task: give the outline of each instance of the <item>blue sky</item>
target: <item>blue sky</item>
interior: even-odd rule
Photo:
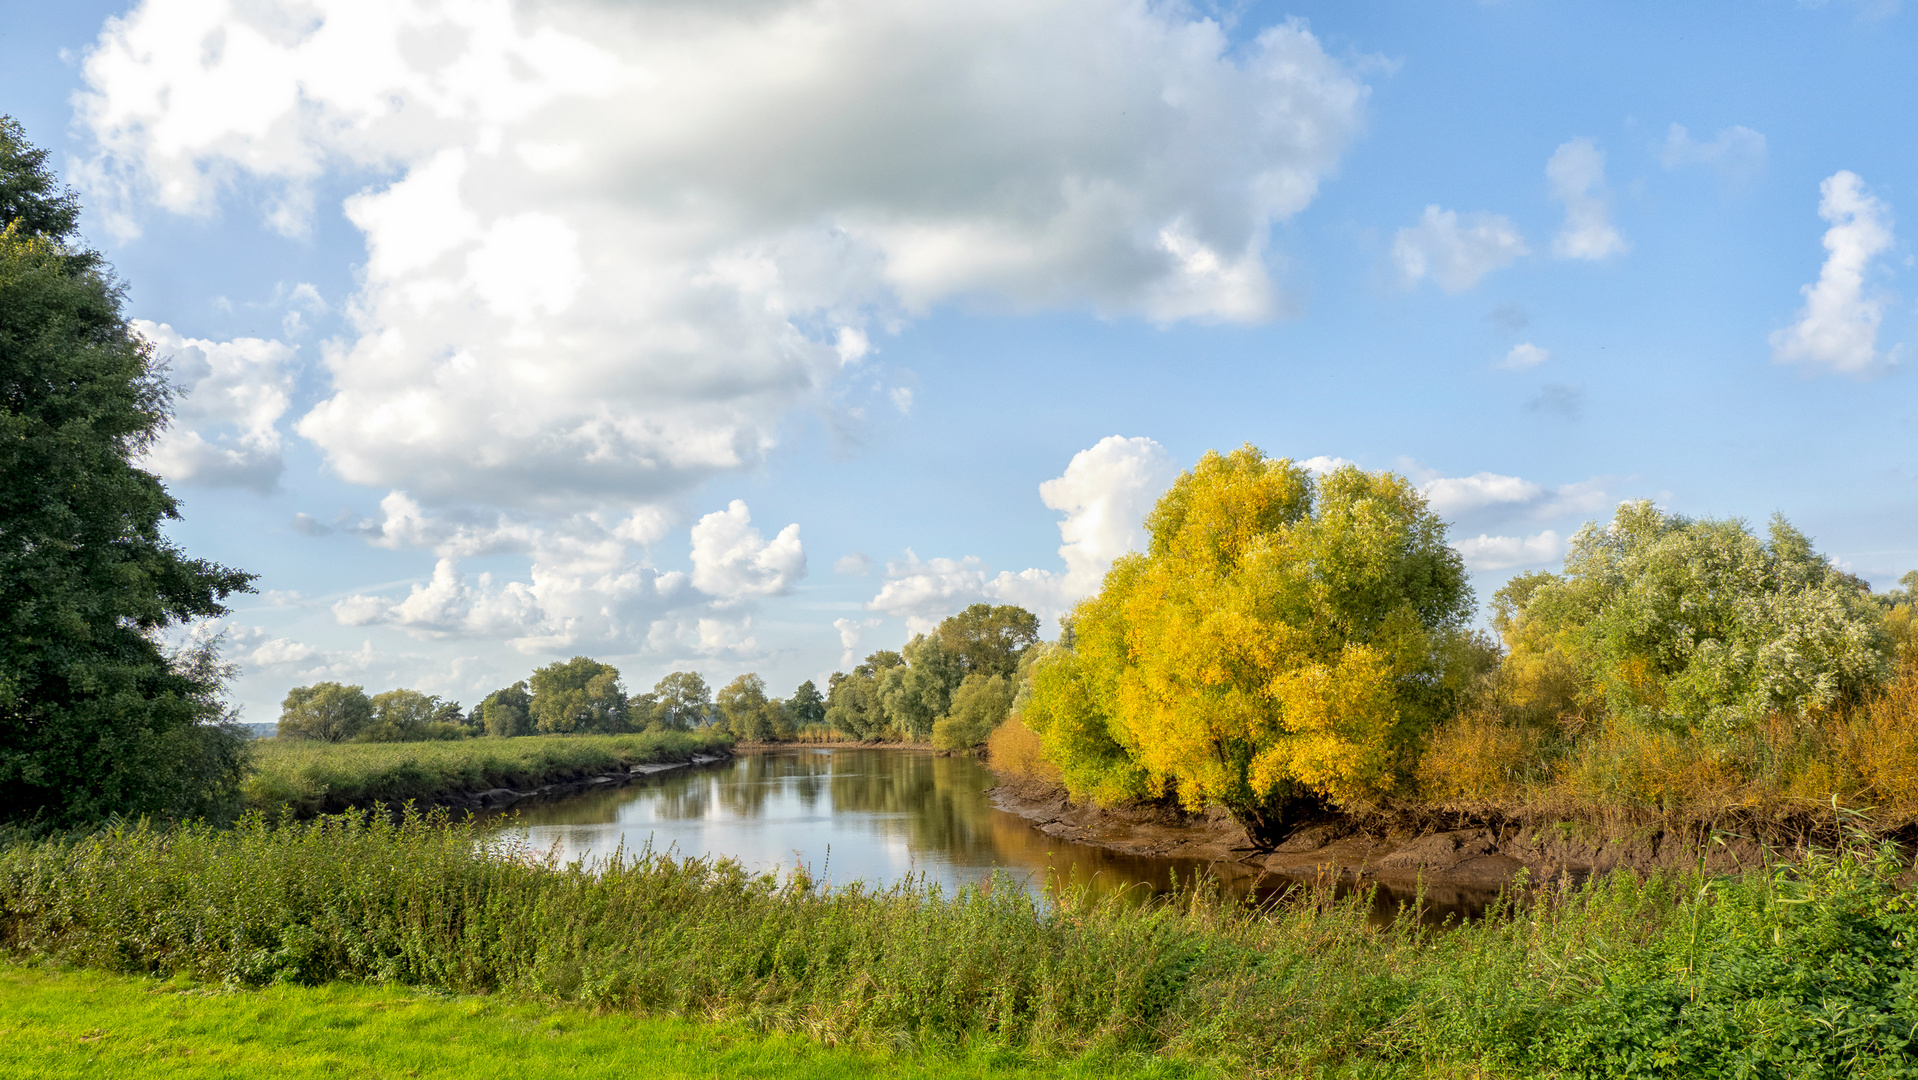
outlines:
[[[174,534],[188,549],[262,574],[226,626],[248,719],[272,719],[287,688],[320,679],[425,689],[468,702],[550,660],[582,653],[615,662],[635,690],[680,667],[715,683],[754,669],[780,694],[977,599],[1022,602],[1051,616],[1087,591],[1176,469],[1249,440],[1272,454],[1404,471],[1447,516],[1483,599],[1513,571],[1555,566],[1572,531],[1630,497],[1693,515],[1791,518],[1842,564],[1882,586],[1918,563],[1913,345],[1918,343],[1918,288],[1902,214],[1918,204],[1913,16],[1892,3],[1665,5],[1415,3],[1144,5],[1113,0],[675,4],[151,0],[11,6],[0,105],[54,154],[90,206],[84,228],[130,284],[130,312],[173,363],[184,394],[173,436],[152,459],[185,505]]]

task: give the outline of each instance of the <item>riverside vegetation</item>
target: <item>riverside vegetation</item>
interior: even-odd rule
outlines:
[[[353,981],[707,1020],[857,1047],[1111,1062],[1177,1061],[1242,1075],[1409,1076],[1685,1076],[1895,1077],[1912,1075],[1918,1012],[1918,906],[1898,880],[1908,864],[1892,847],[1813,855],[1796,866],[1753,867],[1739,876],[1614,877],[1582,886],[1552,884],[1471,925],[1435,933],[1406,918],[1383,930],[1369,926],[1364,903],[1321,890],[1260,910],[1197,891],[1149,906],[1067,892],[1038,901],[1020,887],[968,888],[950,896],[908,881],[883,890],[747,873],[734,864],[641,853],[595,869],[539,857],[501,836],[435,817],[352,814],[275,828],[253,819],[234,829],[119,827],[88,836],[15,844],[0,855],[0,948],[13,958],[253,986]]]

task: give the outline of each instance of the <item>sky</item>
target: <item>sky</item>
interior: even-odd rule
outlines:
[[[1918,211],[1918,29],[1896,0],[1666,4],[1403,2],[1160,4],[1105,0],[143,0],[4,3],[0,100],[84,199],[83,231],[127,283],[128,315],[171,366],[177,417],[146,461],[182,502],[169,535],[189,551],[260,575],[220,627],[245,720],[274,720],[287,689],[322,680],[423,690],[469,704],[551,661],[585,654],[616,665],[636,693],[672,670],[699,670],[714,687],[751,670],[782,696],[975,602],[1020,603],[1053,622],[1142,540],[1140,521],[1181,468],[1246,443],[1321,470],[1343,462],[1405,474],[1449,523],[1482,604],[1512,573],[1558,567],[1572,534],[1631,498],[1691,516],[1792,520],[1841,566],[1883,588],[1918,563],[1918,273],[1899,211]]]

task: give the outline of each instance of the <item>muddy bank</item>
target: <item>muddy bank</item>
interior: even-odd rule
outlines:
[[[1110,809],[1073,803],[1061,789],[1003,779],[990,793],[994,806],[1033,821],[1047,835],[1136,855],[1202,859],[1282,878],[1310,880],[1326,876],[1366,880],[1401,890],[1418,885],[1477,893],[1499,889],[1525,870],[1532,881],[1585,878],[1623,868],[1647,872],[1695,869],[1702,858],[1708,870],[1725,872],[1793,858],[1804,850],[1804,838],[1775,837],[1768,848],[1749,838],[1704,830],[1686,831],[1655,824],[1600,826],[1578,821],[1444,815],[1360,818],[1334,813],[1304,822],[1274,849],[1262,849],[1220,808],[1195,815],[1161,803]]]

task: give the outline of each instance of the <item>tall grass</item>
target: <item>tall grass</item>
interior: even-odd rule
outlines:
[[[246,808],[275,815],[307,816],[380,802],[391,804],[501,787],[525,789],[643,763],[685,760],[695,753],[729,745],[727,738],[704,732],[661,732],[606,736],[536,736],[476,739],[448,742],[339,744],[281,739],[255,742],[254,772],[244,781],[243,798]]]
[[[1727,879],[1614,877],[1586,887],[1550,887],[1480,923],[1434,935],[1409,918],[1384,931],[1368,928],[1366,904],[1321,891],[1280,909],[1250,910],[1199,891],[1144,905],[1069,893],[1043,902],[1012,886],[943,893],[915,882],[878,890],[748,874],[733,864],[643,854],[606,866],[557,865],[500,836],[434,817],[351,814],[275,829],[254,818],[234,830],[121,828],[85,839],[18,845],[0,854],[0,950],[123,971],[178,972],[247,984],[355,979],[554,999],[604,1009],[731,1019],[840,1044],[1007,1046],[1049,1056],[1129,1050],[1216,1064],[1241,1075],[1906,1077],[1917,1069],[1918,917],[1893,850],[1814,857],[1802,865]]]

